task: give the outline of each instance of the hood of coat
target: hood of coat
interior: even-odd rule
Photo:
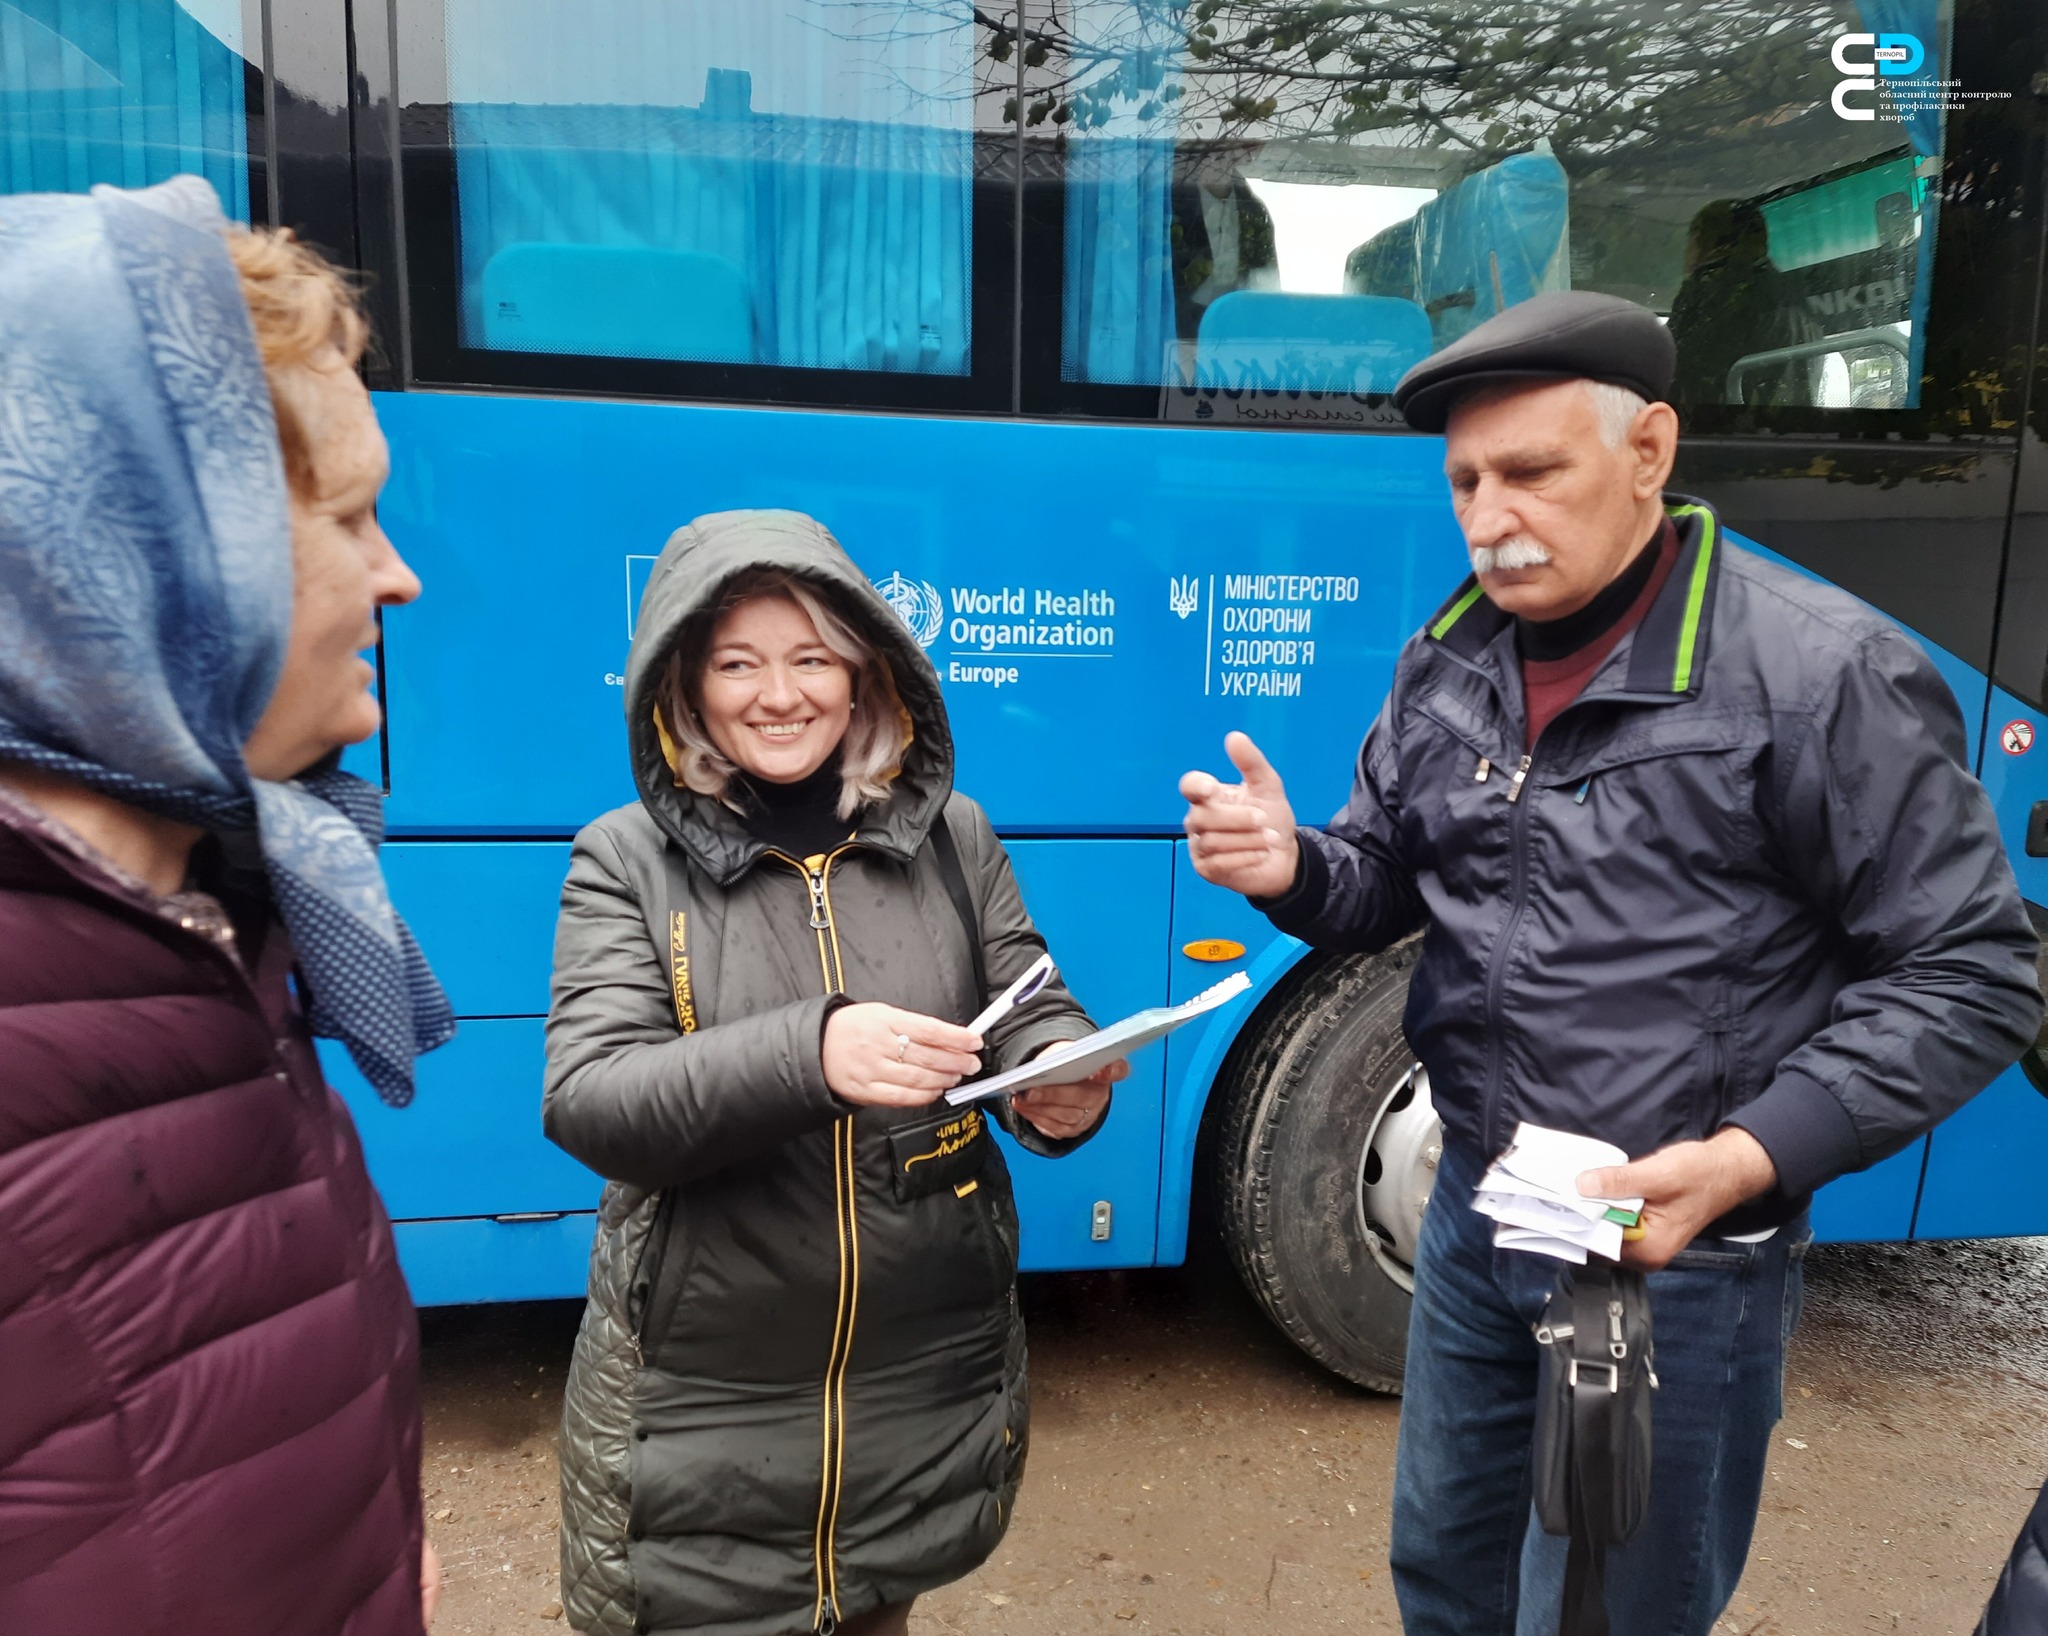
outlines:
[[[756,509],[707,514],[672,534],[652,571],[642,598],[626,672],[625,705],[633,773],[640,800],[657,825],[720,885],[732,881],[753,863],[763,848],[728,806],[676,784],[653,720],[663,668],[692,617],[714,607],[724,587],[741,572],[763,569],[785,570],[819,587],[829,604],[885,656],[914,735],[887,801],[863,814],[856,836],[861,843],[906,860],[918,851],[951,792],[955,756],[936,671],[903,622],[824,526],[802,512]]]

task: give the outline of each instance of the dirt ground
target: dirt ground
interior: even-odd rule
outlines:
[[[1211,1254],[1180,1270],[1027,1277],[1023,1286],[1033,1354],[1034,1446],[1014,1528],[981,1572],[920,1602],[911,1624],[915,1636],[1053,1636],[1150,1631],[1196,1636],[1399,1631],[1384,1555],[1398,1404],[1328,1377],[1283,1342]],[[1817,1248],[1750,1568],[1720,1629],[1732,1636],[1867,1636],[1867,1632],[1968,1633],[2048,1466],[2048,1239],[1967,1244]],[[426,1313],[427,1512],[448,1576],[437,1636],[532,1636],[565,1629],[557,1596],[555,1450],[560,1392],[580,1307],[554,1303]]]

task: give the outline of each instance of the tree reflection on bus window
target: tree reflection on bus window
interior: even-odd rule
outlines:
[[[1933,269],[1942,116],[1874,98],[1874,119],[1846,120],[1835,110],[1832,41],[1845,32],[1911,33],[1925,48],[1920,77],[1937,80],[1948,57],[1948,18],[1937,0],[1747,0],[1685,8],[1634,0],[1422,0],[1396,9],[1262,0],[1052,0],[1037,41],[1046,64],[1036,142],[1060,150],[1065,175],[1061,377],[1070,382],[1130,386],[1196,382],[1383,394],[1409,365],[1506,307],[1547,289],[1592,288],[1639,300],[1667,318],[1680,345],[1684,403],[1895,409],[1916,405]]]

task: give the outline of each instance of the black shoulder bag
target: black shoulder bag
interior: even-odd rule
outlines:
[[[1582,1267],[1565,1266],[1533,1331],[1541,1349],[1533,1475],[1535,1508],[1544,1531],[1569,1538],[1559,1636],[1610,1636],[1604,1581],[1606,1547],[1630,1539],[1646,1511],[1650,1493],[1652,1442],[1652,1392],[1657,1388],[1648,1287],[1641,1272],[1594,1256]]]

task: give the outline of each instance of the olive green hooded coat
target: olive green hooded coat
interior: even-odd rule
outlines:
[[[562,1449],[562,1584],[570,1625],[584,1633],[689,1632],[767,1636],[821,1628],[958,1578],[987,1558],[1006,1526],[1025,1458],[1025,1344],[1014,1292],[1018,1228],[1004,1160],[983,1120],[968,1110],[855,1110],[828,1090],[819,1061],[823,1025],[835,1006],[872,999],[961,1022],[980,1010],[968,932],[927,837],[938,822],[950,825],[980,931],[989,990],[1000,991],[1042,949],[1003,852],[979,806],[951,791],[952,747],[935,671],[908,631],[821,525],[794,512],[746,511],[702,517],[672,537],[648,581],[628,666],[625,704],[639,802],[600,817],[577,838],[559,915],[543,1113],[548,1136],[607,1179],[591,1266],[590,1299],[568,1381]],[[764,848],[721,803],[677,786],[652,720],[658,679],[688,620],[706,613],[735,573],[778,566],[809,581],[886,656],[913,738],[887,801],[860,814],[852,840],[809,864]],[[1057,984],[988,1032],[984,1068],[1004,1069],[1092,1025]],[[663,849],[686,862],[687,898],[677,926]],[[998,1115],[1030,1149],[1064,1152],[1007,1112]]]

